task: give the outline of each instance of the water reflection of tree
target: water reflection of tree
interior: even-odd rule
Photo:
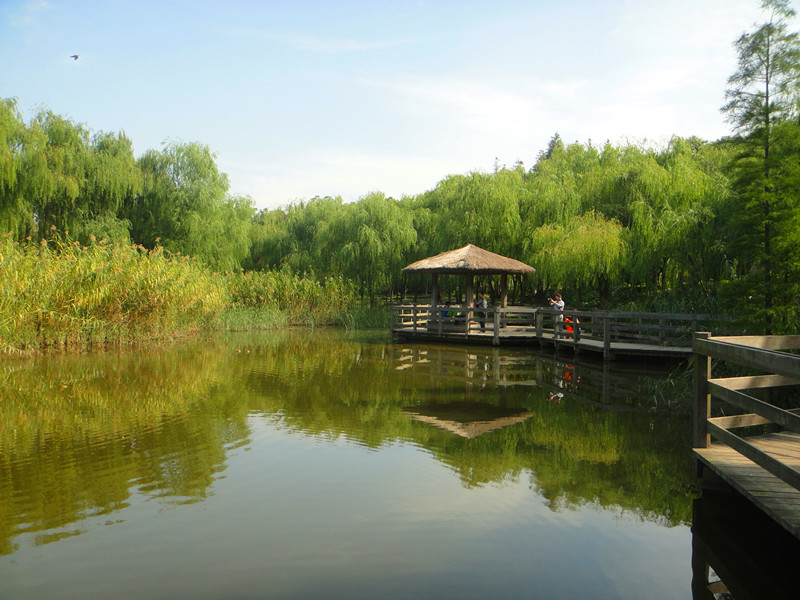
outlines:
[[[410,441],[431,450],[438,459],[454,468],[468,487],[526,475],[554,509],[594,502],[637,512],[640,516],[672,523],[688,523],[694,491],[688,422],[652,413],[646,393],[657,372],[639,368],[633,385],[628,377],[628,391],[620,384],[621,374],[613,373],[614,394],[597,390],[597,378],[609,380],[601,365],[593,370],[530,354],[468,348],[413,347],[411,351],[401,346],[357,344],[319,352],[314,348],[317,341],[297,336],[281,345],[282,352],[269,353],[264,373],[251,372],[249,384],[280,417],[281,426],[307,434],[347,438],[372,447],[397,441]],[[468,439],[404,416],[397,408],[457,403],[466,401],[506,407],[517,406],[534,414],[522,422]],[[548,403],[550,389],[563,389],[573,398],[582,397],[583,402]],[[564,372],[571,373],[576,379],[557,387]],[[580,376],[589,397],[578,386]],[[361,364],[373,365],[367,372]]]
[[[342,438],[370,447],[410,442],[429,449],[434,457],[453,468],[467,487],[523,477],[557,509],[593,502],[671,523],[688,521],[692,489],[688,452],[688,428],[684,423],[656,417],[646,412],[615,412],[572,401],[548,403],[548,386],[529,384],[530,361],[513,353],[503,354],[508,364],[499,369],[495,351],[447,354],[444,359],[429,360],[429,368],[398,369],[402,349],[390,344],[381,336],[344,335],[340,332],[302,330],[223,338],[156,352],[63,357],[32,363],[5,364],[0,391],[0,554],[14,551],[14,538],[27,532],[40,544],[78,532],[69,530],[70,525],[90,516],[109,515],[128,504],[134,492],[172,502],[194,502],[206,497],[217,473],[224,469],[228,450],[248,441],[248,416],[257,415],[292,433],[330,439]],[[402,408],[457,401],[515,408],[533,414],[522,422],[467,439],[414,420]],[[545,379],[560,365],[541,362],[531,367]]]
[[[204,497],[217,472],[224,468],[226,446],[247,435],[246,409],[216,394],[214,380],[205,375],[213,371],[220,358],[215,352],[197,352],[185,355],[165,353],[147,356],[107,354],[84,357],[59,357],[29,365],[5,365],[0,404],[0,554],[14,551],[13,537],[23,534],[35,534],[34,543],[45,543],[77,531],[43,534],[88,517],[109,514],[126,506],[133,491],[150,496],[168,498],[174,502],[189,502]]]

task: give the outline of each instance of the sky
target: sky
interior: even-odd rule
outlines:
[[[250,196],[257,208],[273,209],[320,196],[340,196],[349,203],[375,191],[397,198],[430,190],[446,176],[523,163],[528,169],[556,132],[565,142],[663,145],[674,135],[714,140],[732,132],[720,111],[728,78],[737,66],[733,41],[765,19],[758,0],[447,0],[231,0],[214,2],[198,0],[0,0],[0,98],[15,98],[27,122],[43,107],[96,131],[123,132],[132,140],[136,157],[171,142],[197,142],[208,146],[230,181],[230,193]]]

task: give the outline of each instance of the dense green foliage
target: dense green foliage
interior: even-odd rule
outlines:
[[[513,284],[512,299],[519,302],[542,302],[555,289],[563,289],[573,305],[604,306],[634,303],[642,308],[661,307],[688,310],[714,310],[720,282],[730,276],[723,231],[717,218],[730,193],[730,182],[723,169],[729,158],[725,147],[695,139],[673,139],[664,150],[606,144],[602,149],[576,143],[565,146],[557,135],[529,172],[522,167],[447,177],[431,190],[417,196],[396,200],[374,193],[353,204],[343,204],[340,199],[322,198],[256,215],[258,241],[252,245],[250,263],[254,267],[286,266],[318,275],[338,275],[353,280],[368,297],[426,297],[428,282],[424,277],[402,278],[401,268],[410,262],[471,243],[524,261],[538,269],[535,276]],[[444,280],[444,295],[458,294],[459,279]],[[479,281],[493,293],[498,281]]]
[[[764,324],[768,334],[774,328],[782,332],[790,322],[797,322],[798,312],[797,300],[800,289],[800,247],[798,243],[798,197],[800,144],[800,125],[797,121],[800,77],[800,41],[796,32],[788,32],[788,20],[794,16],[786,0],[764,0],[763,5],[769,12],[769,20],[751,33],[744,34],[737,40],[738,68],[729,80],[728,103],[723,109],[739,135],[730,142],[735,152],[729,168],[734,190],[729,211],[733,248],[748,261],[740,263],[733,290],[747,294],[757,300],[747,312]]]
[[[256,211],[250,198],[229,195],[227,176],[218,170],[212,150],[198,143],[171,143],[134,159],[131,142],[124,134],[97,133],[43,109],[26,124],[14,100],[0,100],[0,226],[18,242],[51,240],[64,232],[86,246],[93,238],[190,255],[214,271],[286,271],[324,286],[327,277],[352,283],[362,306],[379,306],[389,299],[426,299],[430,283],[424,276],[402,276],[403,265],[471,243],[535,266],[536,276],[510,281],[511,303],[541,303],[556,290],[562,290],[569,306],[734,313],[749,332],[788,333],[798,331],[800,287],[800,141],[798,79],[800,75],[800,40],[788,27],[794,15],[786,0],[763,0],[767,21],[736,41],[739,64],[730,80],[724,112],[734,126],[734,136],[715,141],[675,137],[663,146],[566,143],[556,133],[528,170],[520,162],[512,167],[445,177],[432,190],[397,200],[375,191],[350,204],[337,197],[319,197],[273,210]],[[460,297],[463,282],[453,276],[440,281],[444,297]],[[496,298],[498,282],[489,277],[477,280],[478,289]]]
[[[17,354],[50,347],[84,347],[101,344],[121,344],[146,338],[168,338],[206,327],[229,329],[254,328],[288,324],[348,324],[348,307],[356,303],[352,286],[339,278],[330,278],[321,283],[285,271],[218,274],[211,271],[195,259],[167,252],[160,247],[149,251],[140,246],[93,243],[88,246],[61,241],[19,244],[6,235],[0,241],[0,353]]]

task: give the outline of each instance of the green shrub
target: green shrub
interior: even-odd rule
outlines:
[[[347,323],[346,313],[358,303],[352,285],[338,278],[328,278],[320,282],[284,271],[217,274],[209,270],[196,260],[157,248],[149,251],[140,246],[124,246],[94,241],[88,246],[62,239],[50,242],[19,244],[7,235],[0,239],[0,353],[13,354],[29,353],[47,348],[83,348],[96,345],[122,344],[149,339],[177,337],[201,329],[246,329],[279,327],[289,325],[330,325]]]

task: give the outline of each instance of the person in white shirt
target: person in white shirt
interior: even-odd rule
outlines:
[[[561,337],[564,317],[563,312],[565,307],[565,303],[560,294],[556,293],[554,298],[549,298],[550,306],[560,313],[556,315],[554,326],[555,324],[555,331],[556,337]]]
[[[482,331],[485,331],[485,320],[487,315],[486,311],[488,308],[488,302],[486,298],[483,294],[479,293],[477,296],[477,300],[474,303],[474,308],[482,309],[477,314],[480,326]]]

